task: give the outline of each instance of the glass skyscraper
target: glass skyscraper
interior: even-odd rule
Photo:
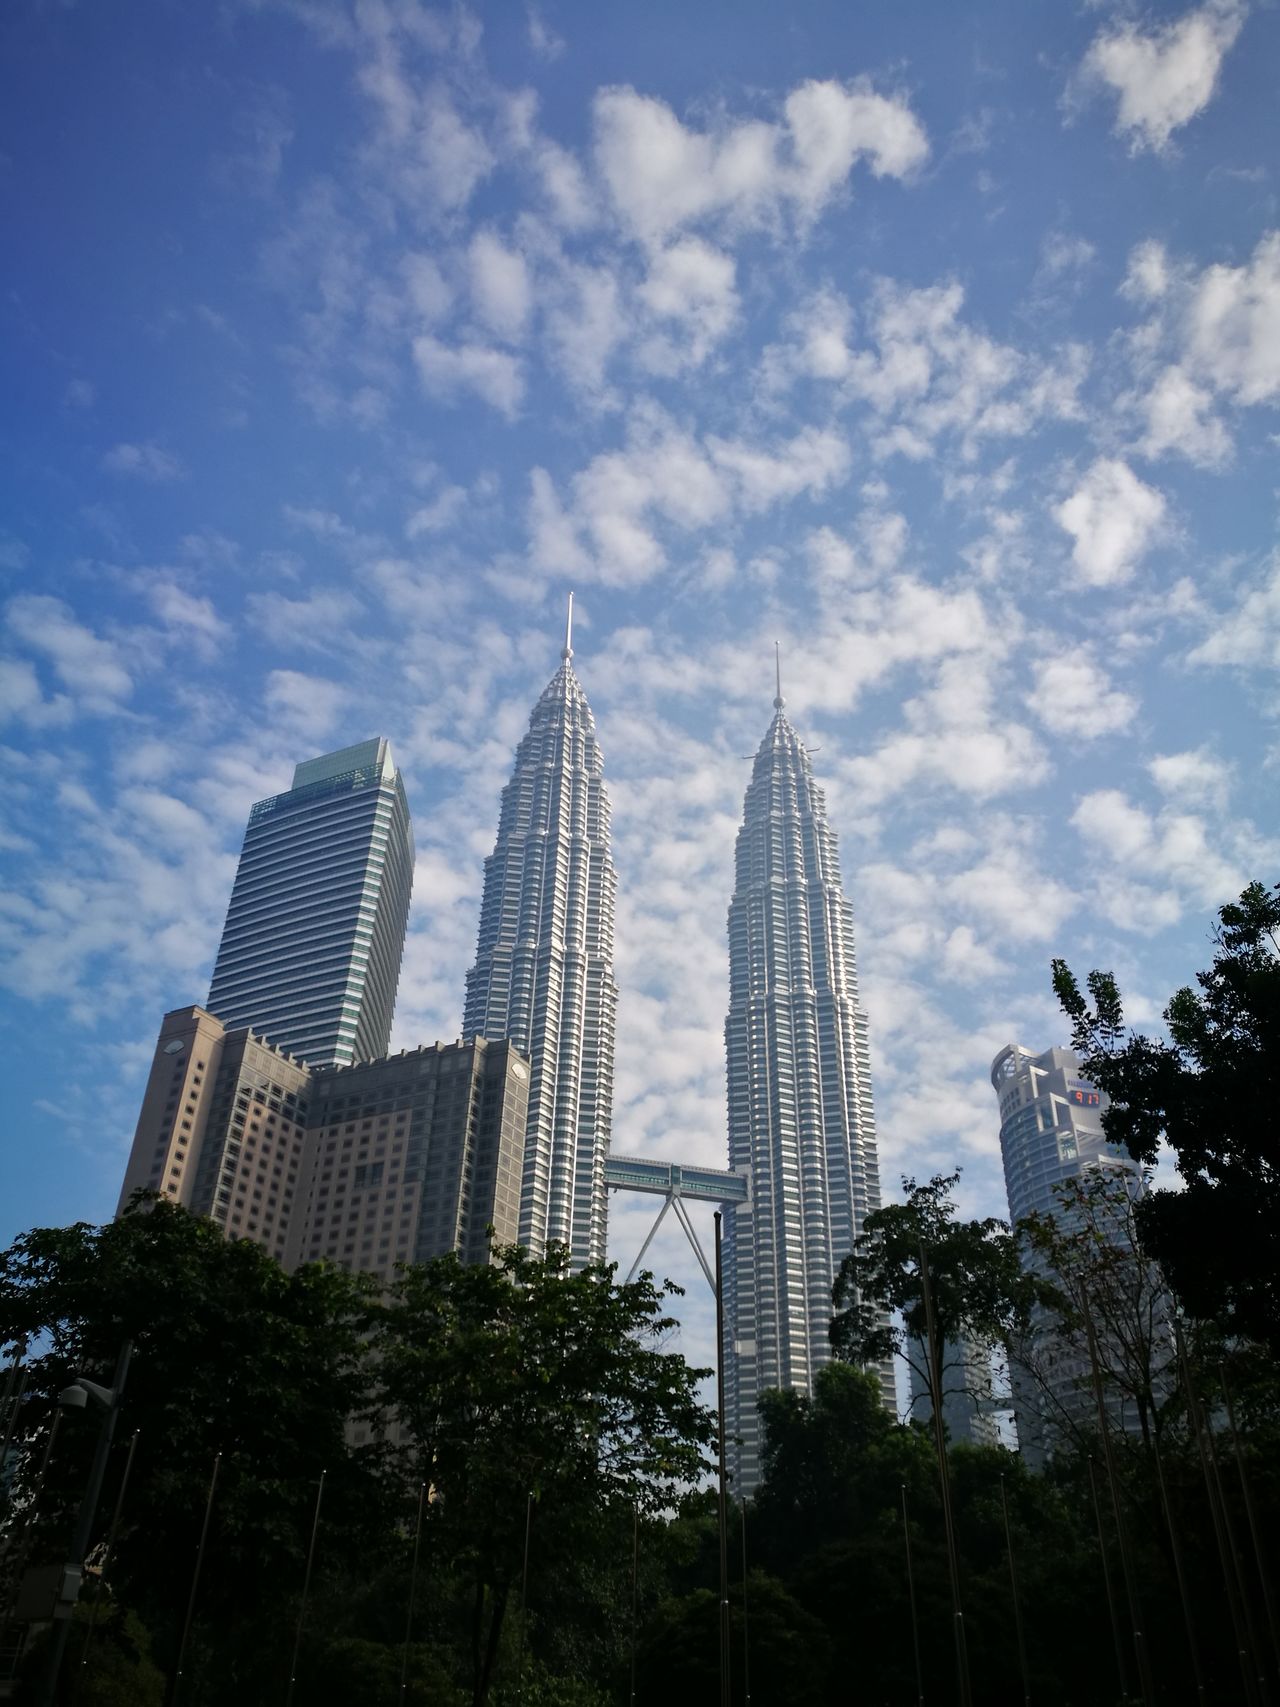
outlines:
[[[1079,1232],[1072,1208],[1055,1193],[1060,1184],[1103,1170],[1123,1182],[1128,1199],[1136,1201],[1146,1190],[1142,1167],[1107,1139],[1101,1122],[1107,1099],[1083,1077],[1079,1057],[1069,1049],[1055,1047],[1038,1054],[1016,1043],[1004,1047],[992,1061],[991,1080],[999,1101],[1001,1154],[1012,1223],[1033,1215],[1052,1216],[1064,1233]],[[1056,1348],[1051,1318],[1038,1306],[1033,1312],[1028,1351],[1041,1367],[1038,1381],[1011,1356],[1010,1374],[1020,1451],[1036,1467],[1076,1428],[1087,1435],[1094,1426],[1095,1406],[1086,1359],[1079,1348]],[[1137,1416],[1116,1391],[1108,1392],[1108,1407],[1117,1426],[1136,1428]],[[1153,1285],[1143,1301],[1152,1302],[1152,1330],[1167,1337],[1167,1305]],[[1126,1228],[1106,1229],[1118,1248],[1124,1249]],[[1038,1258],[1024,1248],[1023,1263],[1049,1273]],[[1135,1255],[1135,1293],[1144,1284]],[[1106,1323],[1099,1331],[1106,1342]]]
[[[818,1370],[831,1360],[832,1286],[841,1263],[880,1197],[865,1015],[858,1005],[852,911],[842,889],[836,842],[806,748],[786,717],[779,687],[774,719],[755,757],[736,849],[736,884],[729,911],[730,1003],[726,1027],[730,1166],[751,1172],[751,1203],[729,1211],[725,1241],[726,1391],[728,1434],[741,1440],[732,1450],[735,1495],[750,1495],[759,1480],[758,1396],[769,1387],[810,1391]],[[893,1404],[892,1368],[877,1370]]]
[[[558,669],[535,706],[502,799],[496,846],[486,862],[476,961],[466,980],[463,1035],[510,1039],[531,1061],[519,1241],[539,1255],[550,1240],[569,1245],[575,1268],[605,1260],[606,1199],[602,1170],[611,1134],[616,998],[612,959],[616,877],[610,850],[610,811],[592,713],[572,666],[571,630]]]
[[[387,1053],[413,878],[414,844],[405,790],[385,739],[377,738],[297,765],[291,790],[252,807],[209,994],[208,1009],[230,1030],[244,1026],[308,1065],[346,1065]]]

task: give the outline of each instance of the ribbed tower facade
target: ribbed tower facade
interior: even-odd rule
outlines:
[[[750,1494],[759,1481],[760,1437],[757,1400],[770,1387],[810,1391],[818,1370],[831,1360],[832,1288],[839,1266],[880,1197],[865,1018],[858,1004],[852,910],[842,890],[836,842],[806,748],[786,717],[780,690],[772,723],[756,755],[736,847],[735,888],[729,911],[730,1003],[726,1027],[730,1166],[750,1171],[752,1202],[727,1215],[724,1264],[726,1397],[735,1495]],[[892,1402],[892,1370],[882,1370],[888,1402]]]
[[[551,1241],[569,1245],[575,1268],[605,1260],[606,1200],[602,1169],[611,1134],[616,1001],[612,948],[617,877],[610,853],[610,811],[592,713],[573,668],[570,631],[559,668],[534,708],[502,798],[497,843],[486,863],[476,962],[467,977],[463,1035],[510,1039],[531,1061],[519,1238],[536,1255]]]
[[[245,1026],[310,1066],[338,1066],[385,1055],[389,1041],[406,931],[414,864],[414,842],[404,787],[385,738],[377,738],[296,765],[291,790],[252,806],[212,980],[207,1008],[230,1030]]]

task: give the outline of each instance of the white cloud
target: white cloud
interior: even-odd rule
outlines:
[[[1128,21],[1103,30],[1091,45],[1080,69],[1085,83],[1103,83],[1118,96],[1115,131],[1128,137],[1132,149],[1164,150],[1173,132],[1205,110],[1215,92],[1223,59],[1235,41],[1244,22],[1246,7],[1237,0],[1210,0],[1207,4],[1147,33]]]
[[[148,602],[157,617],[169,632],[197,649],[202,656],[210,656],[231,634],[231,626],[220,618],[209,598],[191,593],[169,578],[154,579],[147,591]]]
[[[708,437],[701,442],[657,411],[639,408],[633,414],[628,447],[599,454],[570,480],[571,501],[565,506],[545,470],[534,470],[529,515],[531,560],[548,573],[592,574],[607,585],[635,584],[651,578],[667,561],[661,535],[667,524],[687,533],[730,521],[735,513],[757,514],[803,495],[818,497],[848,477],[849,448],[838,434],[807,427],[790,439],[761,443]]]
[[[1129,727],[1138,709],[1136,700],[1130,695],[1112,687],[1107,674],[1086,656],[1075,654],[1046,660],[1038,669],[1035,691],[1028,702],[1041,722],[1054,733],[1088,739],[1121,731]]]
[[[445,400],[451,399],[460,391],[472,391],[510,420],[518,413],[524,394],[524,376],[519,360],[506,351],[475,343],[450,347],[433,336],[424,334],[413,341],[414,358],[423,384],[431,394]]]
[[[869,407],[873,416],[868,428],[876,455],[902,454],[922,461],[942,435],[957,434],[965,457],[972,457],[984,439],[1026,436],[1043,419],[1076,419],[1082,413],[1077,393],[1088,363],[1084,347],[1068,344],[1048,362],[996,341],[963,319],[964,290],[956,280],[916,289],[883,279],[874,286],[862,315],[867,334],[861,344],[853,337],[855,316],[848,301],[829,287],[819,291],[785,320],[790,342],[766,349],[761,368],[766,387],[780,389],[799,377],[835,383],[843,399]]]
[[[545,315],[545,327],[552,363],[571,387],[602,400],[609,360],[629,331],[617,278],[609,267],[566,262],[559,268]]]
[[[1142,302],[1156,301],[1164,295],[1169,286],[1169,265],[1166,250],[1158,241],[1149,239],[1140,243],[1131,251],[1125,278],[1120,287],[1121,294],[1132,300]]]
[[[648,340],[641,348],[641,364],[654,372],[676,373],[686,360],[696,367],[733,326],[739,306],[735,283],[736,268],[732,257],[696,237],[686,237],[659,251],[653,258],[647,275],[637,291],[639,299],[660,322],[679,322],[688,340],[679,346],[665,335]]]
[[[707,443],[713,464],[733,477],[742,509],[755,514],[804,494],[816,499],[847,479],[851,461],[848,444],[842,435],[832,430],[806,427],[789,440],[763,446],[745,441],[708,438]]]
[[[1143,243],[1133,250],[1121,293],[1148,309],[1148,316],[1128,337],[1137,388],[1119,400],[1122,407],[1138,412],[1146,427],[1137,449],[1152,457],[1173,451],[1202,467],[1217,468],[1229,460],[1233,446],[1227,424],[1214,412],[1216,403],[1229,402],[1246,408],[1280,401],[1280,232],[1272,231],[1260,238],[1250,258],[1238,265],[1218,263],[1199,269],[1171,258],[1159,243]]]
[[[185,477],[185,466],[176,456],[152,443],[138,444],[123,442],[116,445],[103,456],[103,467],[109,472],[131,476],[152,483],[161,483]]]
[[[427,504],[421,506],[410,515],[405,526],[405,537],[412,540],[426,534],[435,534],[446,530],[454,525],[466,505],[467,495],[465,488],[457,485],[448,485]]]
[[[8,609],[10,634],[28,648],[48,658],[69,694],[85,710],[102,714],[116,713],[133,691],[133,681],[114,644],[104,640],[76,621],[70,608],[60,600],[46,595],[23,595],[11,600]]]
[[[509,247],[492,231],[482,230],[472,238],[468,253],[472,300],[477,317],[487,330],[508,342],[517,342],[522,338],[529,318],[532,296],[529,272],[524,256],[517,250]]]
[[[1070,820],[1103,871],[1095,899],[1107,918],[1122,928],[1144,931],[1172,922],[1178,913],[1177,897],[1190,896],[1200,907],[1212,907],[1238,893],[1249,876],[1239,863],[1211,846],[1208,822],[1197,815],[1164,808],[1154,815],[1132,801],[1122,790],[1111,788],[1093,791],[1079,800]],[[1133,891],[1122,884],[1113,887],[1110,879],[1116,875],[1142,886],[1143,904],[1135,908]],[[1147,903],[1160,903],[1153,914],[1147,911]]]
[[[447,314],[453,302],[453,292],[438,264],[431,256],[419,253],[405,255],[401,265],[408,301],[415,315],[427,324],[434,324]]]
[[[1207,807],[1220,814],[1226,810],[1231,783],[1231,767],[1205,747],[1157,756],[1148,763],[1147,769],[1162,793],[1176,804]]]
[[[1097,458],[1074,491],[1053,512],[1055,520],[1073,538],[1072,557],[1085,585],[1108,586],[1127,581],[1158,535],[1166,513],[1166,501],[1159,491],[1144,484],[1121,459]]]
[[[530,47],[537,57],[547,62],[555,60],[564,52],[565,41],[550,28],[538,7],[531,5],[527,7],[527,24]]]
[[[71,699],[65,695],[56,695],[50,700],[44,699],[35,667],[28,659],[0,659],[0,723],[13,719],[35,728],[70,721],[73,710]]]
[[[594,103],[595,159],[621,220],[642,242],[657,244],[684,226],[720,216],[745,226],[770,223],[787,207],[805,219],[816,216],[847,179],[857,161],[866,159],[875,175],[903,177],[923,163],[929,151],[925,132],[903,99],[880,96],[864,79],[851,84],[811,81],[793,90],[784,104],[784,124],[759,120],[727,121],[705,132],[686,127],[666,103],[625,86],[599,90]]]
[[[437,84],[424,97],[421,128],[416,139],[416,161],[410,160],[405,171],[406,186],[411,191],[422,182],[441,208],[454,211],[464,208],[478,186],[495,167],[496,158],[482,134],[463,120],[449,95]]]
[[[250,594],[246,602],[249,619],[254,629],[277,646],[339,652],[349,644],[352,628],[361,611],[361,604],[350,592],[339,588],[317,588],[295,600],[275,591]]]
[[[1210,265],[1194,281],[1184,314],[1187,360],[1212,384],[1246,406],[1280,399],[1280,232],[1272,232],[1260,240],[1250,261],[1243,266]]]
[[[1280,553],[1276,553],[1255,583],[1243,589],[1233,609],[1217,618],[1208,634],[1189,654],[1188,661],[1194,664],[1266,669],[1280,667]]]
[[[308,741],[324,739],[331,731],[348,698],[346,689],[330,680],[293,671],[277,669],[268,674],[264,692],[264,700],[269,714],[282,724],[287,735]]]
[[[992,674],[974,654],[942,659],[931,687],[904,705],[905,728],[891,734],[873,751],[846,761],[841,773],[859,801],[873,806],[910,788],[917,796],[929,786],[985,799],[1034,784],[1046,774],[1045,754],[1031,732],[997,710]]]
[[[1171,365],[1162,371],[1140,405],[1146,417],[1146,431],[1138,447],[1143,455],[1154,458],[1175,450],[1197,466],[1216,468],[1227,462],[1231,453],[1231,438],[1223,422],[1212,413],[1214,401],[1211,392],[1193,382],[1181,366]]]

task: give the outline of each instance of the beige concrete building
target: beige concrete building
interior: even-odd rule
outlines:
[[[321,1259],[388,1277],[398,1261],[421,1261],[454,1250],[466,1261],[485,1261],[490,1241],[515,1242],[529,1081],[527,1061],[509,1043],[478,1040],[430,1046],[350,1067],[312,1068],[243,1028],[229,1031],[206,1009],[195,1006],[168,1013],[162,1024],[121,1196],[122,1209],[137,1188],[151,1189],[213,1220],[231,1237],[251,1238],[288,1267]]]

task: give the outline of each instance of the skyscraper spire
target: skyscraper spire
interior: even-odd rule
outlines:
[[[831,1291],[838,1267],[880,1199],[865,1017],[858,1005],[852,913],[842,889],[836,841],[804,745],[783,712],[779,653],[776,657],[776,715],[755,757],[736,848],[736,883],[729,910],[730,1000],[726,1026],[730,1166],[751,1171],[752,1209],[728,1216],[725,1253],[726,1342],[724,1346],[729,1435],[741,1439],[733,1458],[735,1496],[750,1495],[759,1480],[759,1394],[772,1387],[811,1392],[818,1370],[830,1360]],[[887,1400],[892,1396],[892,1369],[881,1370]]]
[[[773,703],[776,710],[780,711],[784,708],[785,702],[782,693],[780,663],[780,642],[775,641],[775,663],[776,685],[776,696]]]
[[[606,1209],[603,1167],[611,1132],[616,991],[612,962],[616,875],[610,852],[610,811],[592,713],[572,665],[572,599],[561,663],[533,709],[528,731],[518,746],[513,773],[503,793],[495,848],[486,862],[476,961],[467,976],[463,1027],[465,1036],[508,1037],[532,1059],[520,1212],[520,1242],[539,1255],[551,1240],[569,1245],[575,1269],[605,1259]]]

